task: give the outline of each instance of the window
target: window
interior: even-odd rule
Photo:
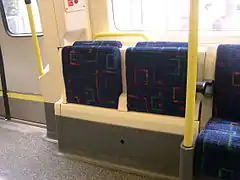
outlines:
[[[24,0],[2,0],[1,3],[2,18],[7,32],[14,36],[28,35],[32,33],[30,28],[28,16],[26,7],[25,2]],[[41,24],[39,11],[38,7],[37,0],[32,0],[32,9],[35,22],[35,26],[37,34],[38,33],[42,33],[42,29]]]
[[[112,0],[112,5],[114,21],[115,27],[119,30],[126,31],[133,30],[142,30],[146,31],[150,30],[173,31],[187,31],[189,22],[189,6],[190,0]],[[240,23],[239,19],[240,15],[240,0],[200,0],[199,9],[199,31],[218,31],[222,32],[231,31],[240,31]]]

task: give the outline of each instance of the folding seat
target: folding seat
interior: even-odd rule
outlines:
[[[185,113],[186,89],[187,58],[187,47],[132,47],[127,49],[126,55],[127,87],[127,105],[129,111],[145,112],[168,115],[184,117]]]
[[[120,95],[122,91],[121,64],[120,44],[117,42],[113,45],[108,45],[115,42],[107,42],[99,41],[89,42],[83,41],[85,42],[75,42],[74,46],[64,47],[62,51],[63,71],[64,79],[66,90],[67,102],[71,103],[96,106],[109,108],[113,108],[117,109],[118,105],[118,100]]]
[[[220,45],[217,51],[217,55],[215,71],[215,80],[213,86],[213,116],[204,129],[200,133],[197,138],[195,146],[195,176],[204,179],[207,177],[219,179],[238,180],[240,179],[240,168],[239,164],[240,156],[240,84],[240,45]]]

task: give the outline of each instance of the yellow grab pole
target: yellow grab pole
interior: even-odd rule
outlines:
[[[195,112],[195,103],[196,89],[197,69],[198,48],[198,16],[199,4],[199,0],[190,0],[190,8],[189,29],[188,50],[188,62],[187,81],[187,85],[186,106],[185,120],[184,137],[184,144],[182,144],[186,147],[192,147],[193,143],[193,139]]]
[[[37,64],[39,75],[40,76],[44,75],[43,74],[43,69],[42,60],[41,56],[40,49],[39,45],[36,31],[35,26],[34,19],[32,11],[31,0],[25,0],[25,2],[27,10],[30,26],[32,34],[32,39],[35,53]]]

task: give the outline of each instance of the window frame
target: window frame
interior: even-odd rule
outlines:
[[[6,34],[11,37],[17,37],[21,38],[28,37],[32,37],[32,33],[20,33],[16,34],[11,32],[9,28],[9,25],[8,24],[6,15],[4,7],[2,0],[0,0],[0,8],[2,21]],[[41,37],[43,36],[43,32],[39,33],[38,31],[37,33],[37,37]],[[40,12],[39,13],[40,15]]]
[[[112,16],[112,21],[114,26],[117,31],[122,32],[148,32],[152,30],[135,29],[137,30],[132,29],[126,30],[119,29],[117,25],[116,24],[115,18],[114,7],[114,2],[113,1],[115,0],[111,0],[110,3],[110,9],[111,9],[109,14],[113,15]]]
[[[110,31],[125,32],[138,32],[145,33],[151,39],[157,40],[163,41],[161,40],[172,41],[188,41],[188,35],[189,31],[187,30],[179,31],[181,30],[173,30],[165,29],[161,31],[151,30],[125,30],[119,29],[116,25],[114,9],[113,0],[109,0],[109,5],[108,9],[109,17]],[[222,42],[227,43],[233,43],[240,42],[240,29],[238,30],[226,30],[221,32],[215,31],[211,31],[199,30],[199,40],[202,42],[199,44],[221,44]]]

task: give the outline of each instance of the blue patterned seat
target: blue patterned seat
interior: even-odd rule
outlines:
[[[240,106],[240,45],[220,45],[217,51],[217,55],[214,87],[213,110],[214,118],[208,122],[204,130],[201,131],[197,138],[195,148],[195,176],[206,177],[212,177],[220,179],[235,180],[240,180],[240,168],[239,164],[240,156],[240,112],[239,108]]]
[[[74,46],[64,47],[62,51],[63,71],[64,79],[66,90],[67,102],[72,103],[88,105],[110,108],[118,108],[118,100],[120,95],[122,91],[121,66],[121,56],[119,48],[116,46],[86,46],[88,45],[80,46]]]
[[[145,112],[183,117],[185,114],[186,88],[187,51],[186,47],[182,48],[178,48],[174,47],[170,48],[150,47],[134,47],[132,48],[128,48],[126,52],[127,81],[127,103],[129,111]]]
[[[136,45],[136,47],[188,47],[188,43],[186,42],[176,42],[160,41],[147,41],[145,42],[138,42]]]
[[[120,48],[122,47],[122,43],[119,41],[77,41],[75,42],[74,42],[73,46],[86,46],[90,47],[91,45],[91,47],[102,46],[114,46]]]

